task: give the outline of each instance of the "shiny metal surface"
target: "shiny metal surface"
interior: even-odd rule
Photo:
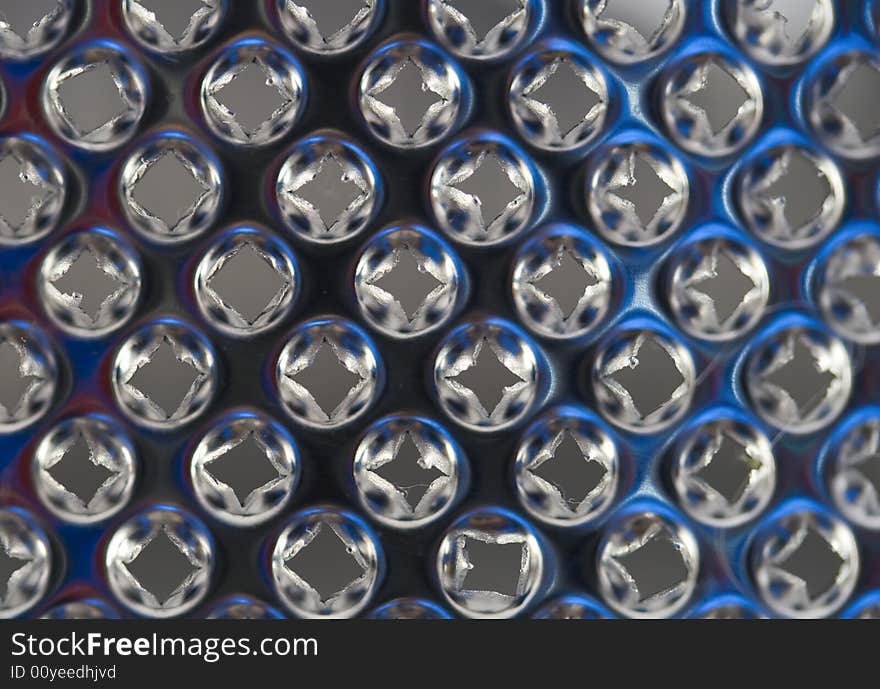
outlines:
[[[69,0],[0,1],[0,617],[380,618],[527,617],[556,619],[880,616],[880,44],[880,3],[854,0]]]

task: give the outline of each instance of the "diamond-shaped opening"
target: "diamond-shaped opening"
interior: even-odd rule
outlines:
[[[393,109],[405,132],[412,138],[420,128],[429,108],[435,103],[444,99],[441,96],[430,89],[425,83],[419,67],[410,59],[406,59],[389,86],[382,90],[379,98],[384,104]]]
[[[750,293],[755,289],[755,284],[751,278],[745,275],[736,263],[724,252],[718,252],[713,255],[713,266],[709,274],[692,282],[691,289],[710,298],[715,312],[717,322],[724,325],[736,312]]]
[[[566,136],[583,122],[595,106],[601,103],[600,96],[590,89],[571,64],[565,58],[557,61],[555,69],[540,86],[531,91],[529,97],[543,103],[552,111],[562,136]]]
[[[413,320],[431,293],[436,289],[444,284],[420,266],[418,261],[410,250],[405,248],[396,251],[396,259],[392,267],[378,278],[370,283],[393,297],[401,306],[409,319]]]
[[[781,366],[765,377],[765,381],[783,390],[794,402],[800,415],[807,416],[823,403],[827,396],[829,388],[837,378],[832,372],[819,370],[819,365],[811,350],[803,344],[800,338],[795,338],[790,358]]]
[[[317,532],[310,541],[285,562],[285,566],[302,579],[317,592],[322,602],[326,603],[364,576],[366,571],[353,555],[351,549],[336,533],[330,526],[323,524],[317,527]]]
[[[720,495],[731,505],[736,503],[743,495],[748,487],[752,472],[761,466],[747,452],[747,448],[738,441],[726,434],[721,434],[720,443],[707,465],[702,468],[695,474],[714,491]]]
[[[209,191],[207,187],[193,175],[192,171],[174,153],[166,151],[150,165],[133,187],[132,195],[135,200],[147,214],[158,219],[172,230],[193,211]]]
[[[809,599],[814,600],[832,588],[836,581],[844,560],[823,536],[813,528],[808,527],[806,533],[796,549],[783,561],[779,564],[780,568],[804,582]]]
[[[269,121],[279,109],[283,107],[288,101],[261,64],[255,58],[234,75],[234,77],[213,95],[221,105],[231,112],[234,119],[249,136],[255,134],[265,122]]]
[[[639,597],[639,603],[669,591],[686,581],[688,574],[687,566],[680,550],[673,541],[666,537],[654,536],[636,550],[615,558],[626,571],[633,581]]]
[[[499,358],[485,338],[473,363],[463,371],[447,378],[472,391],[488,416],[492,415],[509,389],[525,382],[523,378],[511,371]]]
[[[406,433],[397,450],[393,459],[372,470],[372,472],[389,482],[398,490],[403,493],[410,507],[414,510],[436,479],[446,476],[446,474],[433,466],[428,467],[424,465],[421,452],[409,433]]]
[[[484,229],[488,228],[493,222],[504,214],[512,203],[522,196],[523,192],[511,182],[505,170],[496,155],[486,155],[469,177],[454,185],[457,189],[473,198],[479,207],[482,222]]]
[[[462,590],[491,592],[512,597],[517,595],[522,575],[523,550],[527,546],[523,543],[491,543],[468,537],[464,549],[464,553],[470,566],[461,585]]]
[[[321,163],[320,169],[315,176],[297,189],[293,194],[309,203],[319,214],[326,230],[330,230],[342,215],[365,195],[359,186],[349,179],[345,170],[334,156],[327,156]]]
[[[546,296],[554,300],[562,312],[565,320],[571,317],[589,287],[598,284],[598,279],[584,268],[583,264],[579,261],[568,250],[564,250],[559,253],[557,264],[547,273],[533,282],[532,285]]]
[[[60,277],[53,280],[53,284],[61,293],[71,297],[76,301],[79,309],[94,321],[104,303],[116,293],[124,284],[108,273],[101,267],[93,253],[89,250],[83,250],[79,254]]]
[[[177,411],[190,391],[202,375],[193,365],[178,358],[172,345],[167,339],[163,339],[148,361],[138,368],[127,382],[160,408],[167,418],[171,418]]]
[[[625,366],[609,376],[625,389],[638,413],[643,419],[662,408],[671,401],[675,392],[684,382],[684,377],[667,350],[652,339],[648,338],[643,341],[637,353],[632,357],[630,366]]]
[[[61,458],[47,470],[54,480],[79,499],[84,506],[88,506],[109,479],[118,475],[118,472],[114,471],[95,461],[91,449],[83,435],[78,435],[74,442],[64,453]]]
[[[633,210],[642,225],[646,227],[653,221],[666,199],[674,193],[673,189],[660,177],[652,166],[639,156],[635,156],[632,165],[632,175],[631,184],[614,188],[614,195],[632,204]]]
[[[256,442],[253,433],[249,433],[244,439],[205,465],[205,470],[219,482],[228,486],[232,489],[239,504],[243,508],[251,494],[255,491],[278,479],[280,475],[277,469],[270,461],[265,450]]]
[[[248,323],[253,324],[266,310],[282,289],[286,286],[287,282],[269,262],[251,244],[247,243],[236,250],[208,280],[209,286],[224,303],[235,311]]]
[[[128,107],[114,78],[114,74],[107,63],[102,62],[89,66],[86,70],[64,80],[58,88],[58,96],[62,107],[71,125],[83,136],[87,135],[124,114]]]
[[[160,605],[164,605],[200,568],[195,567],[163,527],[139,552],[133,560],[125,564],[126,569],[143,588],[154,596]]]
[[[537,466],[530,469],[531,473],[548,482],[557,489],[569,508],[575,510],[598,486],[608,471],[602,464],[586,456],[571,433],[566,431],[554,450],[552,457],[544,460]]]
[[[305,388],[312,396],[317,404],[328,417],[332,416],[334,411],[345,401],[352,389],[360,383],[363,379],[360,375],[348,369],[341,361],[325,338],[318,347],[313,359],[307,366],[288,377]]]
[[[749,101],[749,95],[732,74],[716,63],[712,62],[707,65],[700,88],[695,92],[687,95],[686,99],[704,113],[713,135],[718,135],[736,118],[740,111]]]

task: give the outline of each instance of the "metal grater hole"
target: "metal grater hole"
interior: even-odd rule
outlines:
[[[306,584],[317,592],[322,603],[326,603],[338,596],[364,576],[364,569],[351,554],[349,547],[336,533],[331,527],[322,525],[318,527],[312,538],[285,563],[286,567],[303,580]]]
[[[447,531],[441,543],[437,557],[437,573],[442,590],[448,602],[462,615],[473,618],[505,618],[513,616],[527,606],[545,586],[544,551],[536,533],[521,520],[499,509],[488,508],[467,513],[458,519]]]
[[[759,592],[767,605],[777,614],[800,618],[827,617],[841,607],[854,589],[859,572],[860,560],[857,544],[851,530],[841,521],[815,509],[803,500],[762,526],[755,535],[752,547],[753,572]]]
[[[360,441],[354,457],[353,472],[360,502],[369,513],[381,522],[400,529],[416,529],[437,520],[449,511],[460,498],[467,485],[469,473],[466,461],[457,445],[444,429],[417,416],[391,416],[383,419],[371,426]]]
[[[165,530],[161,531],[143,546],[135,558],[124,565],[140,586],[155,598],[160,606],[164,605],[178,590],[185,586],[192,575],[198,572],[198,568],[194,566],[181,550],[177,543],[172,540]]]
[[[331,3],[320,0],[276,0],[276,7],[284,30],[288,37],[302,49],[315,54],[331,56],[347,53],[362,43],[375,28],[384,8],[381,0],[341,0]]]
[[[296,330],[283,349],[277,363],[276,380],[286,410],[300,422],[310,426],[325,428],[341,426],[364,414],[380,393],[384,375],[382,366],[371,342],[358,330],[343,320],[306,323]]]
[[[637,592],[639,603],[674,590],[685,582],[688,573],[686,565],[678,549],[671,540],[655,536],[636,549],[624,555],[615,558],[625,570]]]
[[[566,407],[549,412],[529,429],[521,442],[515,458],[514,470],[519,501],[530,513],[542,521],[557,526],[573,526],[588,523],[598,518],[610,508],[619,484],[620,460],[616,444],[595,418]]]
[[[399,43],[391,43],[371,57],[360,77],[358,99],[360,110],[372,134],[389,145],[405,149],[419,148],[433,144],[450,133],[459,123],[464,97],[464,77],[453,63],[437,49],[427,44],[409,40]]]
[[[210,129],[228,143],[246,147],[266,146],[286,135],[300,119],[306,100],[305,83],[301,68],[293,56],[274,44],[261,40],[244,39],[227,47],[205,74],[201,86],[201,107]]]
[[[700,556],[696,540],[691,532],[674,517],[649,511],[639,511],[635,508],[619,517],[615,523],[607,529],[598,553],[598,569],[600,590],[607,603],[620,613],[635,618],[665,618],[676,614],[687,604],[697,585]]]
[[[125,413],[138,423],[159,430],[168,430],[181,427],[203,413],[212,402],[217,391],[219,375],[218,366],[213,349],[200,333],[181,323],[169,320],[160,320],[145,326],[128,337],[117,351],[114,361],[112,383],[117,402]]]
[[[199,382],[201,375],[191,364],[181,359],[174,350],[173,345],[165,338],[146,360],[126,382],[153,404],[157,406],[166,419],[175,415],[194,386]]]
[[[346,400],[353,389],[364,381],[362,377],[343,364],[325,338],[318,347],[312,359],[304,368],[288,377],[305,388],[328,418],[332,416],[338,407]]]
[[[199,503],[216,518],[235,526],[249,526],[266,522],[285,508],[299,480],[299,460],[297,448],[289,433],[273,420],[256,412],[242,411],[225,415],[201,437],[190,459],[189,474]]]
[[[569,509],[575,511],[584,500],[601,486],[607,470],[601,463],[586,456],[572,435],[566,432],[562,436],[553,451],[553,455],[529,470],[554,487],[562,496]]]
[[[542,374],[537,352],[514,328],[501,321],[488,320],[463,326],[449,335],[437,354],[434,365],[434,380],[439,401],[445,412],[458,422],[476,430],[489,431],[517,423],[535,403],[542,390]]]
[[[49,51],[61,42],[66,36],[69,25],[74,14],[74,4],[69,0],[31,0],[25,3],[18,0],[3,0],[0,4],[0,55],[9,60],[22,61],[32,59]]]
[[[260,319],[276,300],[282,290],[289,287],[289,282],[250,244],[244,244],[236,251],[227,257],[220,268],[212,274],[207,283],[221,301],[235,310],[251,326]]]
[[[880,83],[880,63],[872,53],[853,50],[835,55],[821,63],[810,77],[804,92],[804,109],[814,132],[835,153],[851,159],[867,159],[877,156],[880,151],[880,120],[877,116],[877,90]]]
[[[367,530],[361,521],[350,514],[330,507],[321,507],[301,512],[294,516],[276,542],[272,554],[272,575],[277,593],[286,606],[299,616],[313,618],[347,618],[357,615],[369,605],[381,581],[384,570],[384,556],[373,534]]]
[[[122,15],[128,29],[139,42],[146,47],[162,54],[173,54],[193,50],[208,41],[219,29],[227,8],[227,0],[122,0]]]
[[[586,187],[587,203],[594,221],[604,236],[615,243],[627,246],[651,246],[662,242],[678,230],[684,220],[690,201],[690,186],[687,173],[682,163],[668,152],[653,143],[639,142],[615,146],[598,158],[588,178]]]
[[[217,481],[231,488],[240,506],[244,508],[254,492],[277,480],[280,476],[279,472],[269,461],[264,450],[255,441],[252,434],[248,434],[245,439],[205,465],[205,471]]]
[[[125,113],[127,105],[120,93],[114,74],[107,63],[96,63],[84,71],[65,80],[58,89],[61,106],[71,125],[79,136],[83,137],[112,122]]]
[[[689,406],[694,390],[694,366],[691,356],[679,343],[653,331],[642,331],[620,336],[620,340],[614,340],[596,362],[594,377],[595,390],[603,411],[612,422],[637,432],[653,432],[673,422],[683,414]]]
[[[44,416],[53,404],[58,383],[58,371],[55,356],[51,347],[42,332],[20,323],[7,321],[0,323],[0,432],[9,433],[25,428]]]
[[[100,415],[87,415],[67,419],[56,425],[40,440],[33,457],[32,475],[37,495],[50,511],[65,522],[80,524],[95,523],[109,518],[124,508],[132,497],[137,475],[137,459],[131,441],[115,423]]]
[[[406,433],[398,448],[396,453],[392,460],[372,470],[378,476],[391,484],[397,490],[401,492],[410,508],[415,511],[425,494],[434,486],[437,479],[449,478],[444,472],[433,466],[425,466],[422,454],[409,433]]]
[[[214,547],[210,535],[202,523],[187,513],[170,507],[158,506],[136,515],[117,528],[107,543],[104,558],[110,588],[121,602],[140,615],[157,618],[167,618],[185,614],[201,603],[208,593],[214,566]]]
[[[52,552],[47,536],[28,513],[15,508],[2,508],[0,512],[0,618],[9,619],[18,617],[33,607],[46,593],[49,586],[52,566]]]
[[[442,229],[454,239],[464,244],[475,246],[489,246],[508,242],[522,232],[540,209],[539,202],[543,193],[538,177],[533,168],[510,141],[492,134],[478,134],[460,139],[446,150],[437,163],[431,176],[431,204],[434,215]]]
[[[622,64],[638,63],[657,56],[669,48],[680,36],[683,30],[688,6],[683,0],[581,0],[578,4],[582,27],[594,48],[607,59]]]
[[[843,411],[852,391],[852,365],[848,352],[841,341],[810,325],[795,325],[770,334],[754,351],[749,368],[747,386],[753,403],[764,418],[778,427],[794,433],[808,433],[826,426]]]
[[[119,473],[109,469],[102,464],[96,462],[91,449],[83,436],[78,435],[72,445],[67,448],[59,461],[49,467],[48,472],[64,489],[75,495],[84,506],[88,507],[99,491],[107,485],[110,480],[118,477]]]
[[[690,153],[711,157],[727,156],[743,148],[757,133],[763,118],[764,100],[760,82],[752,69],[747,65],[719,53],[707,52],[672,67],[670,74],[665,80],[661,100],[661,112],[671,138],[681,147]]]
[[[609,94],[605,76],[574,47],[557,50],[544,50],[530,54],[518,65],[510,83],[508,100],[515,125],[521,135],[534,145],[545,150],[572,150],[583,146],[597,136],[604,126],[609,108]]]
[[[462,551],[466,571],[460,586],[462,591],[484,591],[514,598],[519,592],[520,584],[523,575],[522,566],[524,543],[488,543],[475,538],[467,539]]]
[[[481,344],[477,345],[474,358],[471,365],[455,376],[448,376],[447,380],[456,384],[473,394],[487,416],[494,414],[502,400],[508,393],[514,392],[516,388],[525,386],[528,382],[512,371],[500,360],[498,355],[484,338]]]

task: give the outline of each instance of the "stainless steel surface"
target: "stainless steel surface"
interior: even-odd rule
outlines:
[[[718,618],[880,616],[880,115],[880,2],[851,0],[184,0],[0,0],[0,617],[353,617]]]

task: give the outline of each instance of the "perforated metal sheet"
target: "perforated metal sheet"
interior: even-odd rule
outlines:
[[[693,617],[877,615],[880,608],[880,405],[880,235],[876,160],[880,150],[880,61],[875,2],[544,0],[325,0],[321,2],[47,2],[0,2],[0,412],[0,616],[62,616]]]

